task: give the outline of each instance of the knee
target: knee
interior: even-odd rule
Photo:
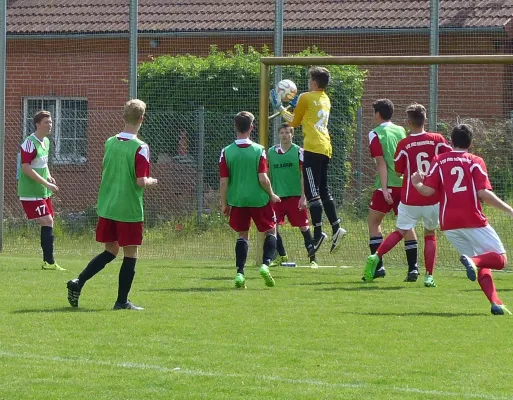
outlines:
[[[54,221],[52,216],[51,215],[47,215],[39,218],[39,222],[41,226],[46,226],[53,227]]]
[[[120,248],[118,242],[112,242],[108,243],[105,243],[105,250],[117,257]]]
[[[502,253],[504,267],[502,268],[507,268],[507,256],[505,252],[503,255]]]

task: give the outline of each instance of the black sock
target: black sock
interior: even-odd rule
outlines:
[[[379,246],[383,241],[383,236],[381,235],[379,236],[375,236],[370,238],[369,242],[369,246],[371,254],[375,254]],[[381,258],[376,268],[376,270],[381,269],[379,268],[383,267],[383,262]]]
[[[334,201],[332,198],[327,198],[329,199],[323,201],[323,205],[324,211],[329,221],[332,226],[332,231],[334,235],[340,227],[340,220],[337,215],[336,208]]]
[[[322,202],[318,199],[309,202],[309,207],[312,224],[314,227],[314,237],[316,241],[321,237],[322,229]]]
[[[302,235],[303,235],[305,248],[306,248],[308,252],[309,249],[309,246],[312,244],[313,240],[313,238],[310,229],[309,229],[305,231],[301,231]],[[314,253],[314,255],[310,257],[310,262],[315,261],[316,258]]]
[[[136,258],[124,257],[120,270],[119,275],[119,279],[118,294],[117,303],[124,304],[128,301],[128,295],[130,291],[134,276],[135,276]]]
[[[116,258],[116,256],[108,251],[104,251],[92,259],[86,267],[80,274],[78,277],[80,287],[83,287],[85,283],[104,268],[105,266]]]
[[[41,245],[43,253],[43,260],[49,264],[55,264],[54,255],[54,242],[53,227],[49,226],[41,226]]]
[[[409,272],[413,270],[418,270],[417,259],[418,261],[418,244],[417,240],[410,240],[406,241],[405,239],[404,245],[405,243],[405,248],[406,256],[408,264],[408,270]]]
[[[276,249],[279,255],[281,256],[285,256],[286,254],[283,244],[282,238],[279,232],[277,232]]]
[[[272,234],[268,233],[265,238],[263,246],[263,264],[267,265],[267,267],[270,263],[272,258],[276,251],[276,245],[277,241],[276,237]]]
[[[246,262],[248,251],[249,244],[247,240],[243,238],[238,238],[236,244],[235,248],[237,273],[240,273],[244,275],[244,267]]]

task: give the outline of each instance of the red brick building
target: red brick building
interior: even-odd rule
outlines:
[[[20,213],[16,195],[16,149],[22,138],[31,132],[30,116],[39,108],[48,108],[55,114],[53,172],[61,186],[60,209],[78,211],[94,203],[99,180],[104,139],[122,129],[120,114],[123,102],[128,98],[128,32],[129,12],[127,0],[57,0],[50,2],[35,0],[9,0],[7,16],[6,159],[6,215]],[[395,1],[285,0],[284,53],[292,53],[314,45],[332,55],[429,55],[429,1]],[[238,44],[273,47],[274,0],[187,0],[139,0],[139,62],[163,54],[207,54],[212,44],[223,50]],[[513,0],[453,1],[441,0],[440,54],[511,54]],[[513,109],[511,66],[441,66],[439,74],[439,116],[452,121],[457,115],[481,118],[508,117]],[[372,124],[368,109],[373,98],[388,96],[401,108],[411,101],[428,102],[428,67],[370,67],[363,100],[365,130]],[[194,165],[176,161],[175,154],[168,154],[167,161],[154,165],[154,173],[164,184],[148,196],[160,204],[187,209],[194,203],[197,176]],[[179,140],[179,130],[169,132],[169,140]]]

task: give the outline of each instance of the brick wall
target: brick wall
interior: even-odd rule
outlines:
[[[6,128],[6,149],[5,166],[7,215],[22,213],[17,201],[15,176],[17,147],[21,140],[23,123],[22,106],[24,96],[74,96],[87,98],[89,111],[87,165],[52,166],[52,171],[62,191],[57,201],[58,207],[72,211],[82,210],[95,202],[100,175],[103,144],[106,138],[122,129],[121,111],[123,103],[128,97],[128,41],[123,39],[9,40],[7,44]],[[471,115],[478,118],[501,117],[507,115],[513,109],[506,85],[511,83],[508,70],[501,66],[440,66],[440,119],[454,120],[455,116]],[[287,36],[284,45],[285,53],[292,53],[313,45],[333,55],[428,54],[428,36],[422,35],[405,37],[400,35],[376,36],[325,35],[316,37]],[[428,102],[428,67],[363,67],[369,71],[363,100],[364,112],[364,129],[368,131],[373,125],[370,105],[375,98],[390,97],[398,106],[397,120],[402,123],[402,110],[411,101]],[[212,43],[222,50],[231,49],[236,42],[260,48],[266,44],[272,48],[272,37],[193,38],[159,38],[159,47],[150,47],[151,38],[140,38],[139,43],[139,60],[143,61],[162,54],[207,54]],[[154,168],[155,176],[166,176],[158,190],[149,196],[166,198],[171,195],[173,204],[189,207],[194,201],[195,172],[193,166],[184,167],[175,162]],[[440,54],[495,54],[503,51],[504,36],[491,35],[446,35],[441,38]]]

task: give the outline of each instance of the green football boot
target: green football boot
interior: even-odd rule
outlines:
[[[281,265],[281,263],[289,261],[288,260],[288,256],[286,255],[282,256],[278,255],[270,264],[269,267],[277,267]]]
[[[67,270],[61,267],[56,263],[50,264],[46,262],[44,262],[42,266],[42,269],[45,270],[52,270],[61,271],[65,271]]]
[[[238,273],[235,278],[234,283],[235,281],[235,287],[239,289],[246,289],[245,281],[246,281],[244,274]]]
[[[432,275],[426,274],[424,280],[424,286],[427,287],[437,287],[437,286]]]
[[[363,279],[366,282],[371,282],[373,281],[376,268],[380,260],[379,256],[377,254],[373,254],[369,256],[368,256],[365,268]]]
[[[262,265],[260,269],[260,274],[264,280],[266,286],[270,287],[274,287],[275,285],[275,281],[272,276],[267,265],[263,264]]]

